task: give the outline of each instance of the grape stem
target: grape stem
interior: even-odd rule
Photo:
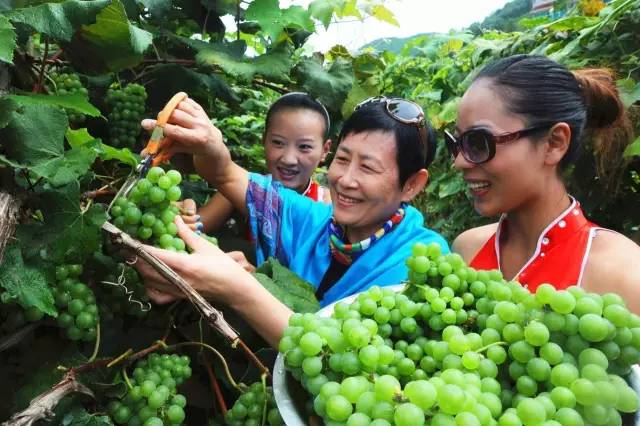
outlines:
[[[110,368],[121,361],[125,359],[130,355],[134,352],[133,351],[132,349],[129,349],[122,354],[111,361],[107,364],[107,368]]]
[[[126,370],[126,366],[123,366],[121,370],[123,378],[129,390],[133,387],[128,377]]]
[[[263,406],[262,421],[260,425],[265,426],[267,418],[267,400],[268,402],[267,393],[267,389],[266,380],[267,376],[265,374],[261,374],[261,382],[263,386],[263,389],[265,397],[263,402]]]
[[[96,358],[98,354],[101,340],[100,327],[100,323],[98,322],[96,326],[96,339],[94,347],[94,350],[91,356],[88,361],[89,362],[93,362]]]
[[[507,342],[501,341],[497,342],[494,342],[478,349],[474,352],[479,353],[480,353],[485,351],[491,347],[493,346],[506,345],[507,345]]]
[[[223,355],[214,348],[206,343],[200,342],[184,342],[166,347],[166,351],[172,351],[178,348],[188,346],[196,346],[208,349],[215,354],[222,363],[226,378],[233,387],[240,392],[242,392],[242,388],[234,379],[230,371],[227,363]]]
[[[33,93],[38,93],[42,91],[44,77],[47,64],[47,59],[49,48],[49,42],[48,38],[45,38],[45,43],[40,70],[39,72],[38,79],[32,90]]]

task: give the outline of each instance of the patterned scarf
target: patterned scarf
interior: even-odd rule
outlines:
[[[383,226],[370,237],[359,242],[349,244],[344,242],[344,229],[333,218],[329,225],[329,240],[332,257],[337,261],[345,265],[349,265],[352,263],[377,241],[390,232],[403,220],[405,213],[406,203],[402,203],[400,207]]]

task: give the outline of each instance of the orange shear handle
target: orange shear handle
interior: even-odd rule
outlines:
[[[169,118],[179,103],[188,98],[187,94],[183,92],[179,92],[172,97],[158,115],[156,125],[148,142],[144,150],[145,154],[154,156],[152,164],[154,166],[167,161],[171,158],[172,154],[168,153],[167,148],[171,145],[172,140],[164,136],[164,126],[166,125]]]

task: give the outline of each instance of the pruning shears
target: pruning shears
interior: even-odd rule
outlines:
[[[167,152],[167,148],[172,144],[172,140],[164,136],[164,128],[169,118],[179,103],[188,98],[188,95],[183,92],[179,92],[172,97],[158,115],[156,124],[146,146],[143,151],[143,155],[141,160],[136,167],[133,175],[128,178],[117,193],[109,206],[107,211],[109,211],[117,199],[122,196],[126,197],[138,181],[145,177],[150,168],[168,161],[173,154]]]

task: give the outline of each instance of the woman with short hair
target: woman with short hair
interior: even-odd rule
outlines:
[[[283,186],[271,177],[250,173],[233,162],[219,130],[212,125],[201,106],[189,98],[178,106],[165,129],[165,135],[173,139],[172,151],[192,153],[197,171],[249,219],[259,263],[272,256],[315,286],[322,306],[372,286],[397,284],[407,278],[406,258],[410,256],[412,244],[438,242],[443,252],[448,252],[447,243],[440,235],[424,227],[424,217],[409,202],[422,191],[428,180],[427,170],[435,151],[435,138],[421,108],[415,103],[401,99],[374,98],[360,104],[344,124],[328,174],[332,205],[317,203]],[[186,255],[155,249],[150,250],[173,268],[206,297],[226,304],[238,311],[271,345],[276,345],[291,312],[227,255],[194,234],[178,218],[180,235],[194,250],[194,254]],[[151,298],[160,303],[171,301],[181,294],[143,263],[138,269],[145,275]],[[154,122],[149,120],[142,123],[147,128],[153,128]]]

